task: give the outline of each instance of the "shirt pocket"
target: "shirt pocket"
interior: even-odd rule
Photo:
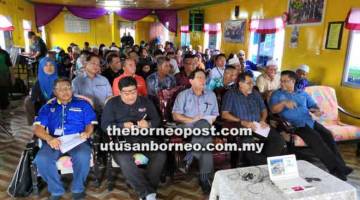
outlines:
[[[74,109],[70,108],[67,113],[67,120],[73,122],[79,122],[79,123],[83,122],[84,114],[82,109],[80,108],[78,108]]]

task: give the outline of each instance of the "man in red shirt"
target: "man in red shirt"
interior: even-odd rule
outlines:
[[[142,77],[135,74],[136,70],[136,65],[134,60],[132,59],[127,58],[125,61],[123,68],[124,72],[124,73],[120,75],[120,76],[114,79],[113,85],[112,90],[113,88],[113,94],[114,96],[118,96],[119,95],[119,91],[118,84],[121,79],[128,76],[134,77],[137,83],[137,90],[139,95],[142,96],[147,96],[147,89],[145,80]]]

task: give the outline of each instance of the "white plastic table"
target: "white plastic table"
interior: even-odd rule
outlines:
[[[317,167],[306,161],[299,160],[298,162],[299,175],[303,178],[307,177],[312,178],[320,178],[320,181],[313,181],[309,184],[315,185],[315,189],[287,194],[283,193],[274,185],[270,181],[267,165],[263,165],[254,167],[239,168],[226,170],[221,170],[216,172],[214,178],[209,200],[280,200],[285,199],[308,200],[357,200],[357,195],[356,188],[349,184],[337,178]],[[243,175],[250,172],[255,175],[252,180],[248,180],[246,181],[242,179]]]

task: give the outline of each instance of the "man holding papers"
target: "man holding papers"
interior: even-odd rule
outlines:
[[[189,75],[189,80],[192,87],[179,93],[177,96],[173,107],[172,114],[174,121],[180,123],[179,127],[204,129],[210,129],[218,114],[219,116],[217,100],[214,92],[206,89],[205,85],[206,81],[206,73],[201,69],[197,69]],[[204,193],[209,193],[211,188],[211,178],[213,175],[213,157],[212,152],[206,151],[194,152],[187,152],[181,168],[186,172],[192,163],[194,157],[199,161],[199,167],[200,175],[199,173],[200,185]],[[204,148],[207,144],[212,143],[212,135],[207,136],[192,136],[190,140],[191,144],[200,143]]]
[[[51,193],[50,200],[55,200],[60,199],[65,192],[56,166],[56,162],[61,155],[66,152],[71,156],[73,167],[73,180],[72,187],[73,199],[84,199],[84,186],[90,167],[91,148],[89,143],[84,141],[90,137],[93,131],[93,124],[96,124],[96,116],[90,104],[86,101],[73,96],[70,80],[60,78],[55,81],[54,86],[54,93],[56,97],[52,99],[42,107],[34,123],[34,132],[37,137],[43,140],[43,144],[36,156],[35,161],[39,173],[46,182],[48,186],[49,193]]]
[[[261,154],[256,155],[255,153],[246,153],[251,164],[266,164],[266,157],[280,155],[284,148],[285,142],[279,133],[273,129],[265,122],[268,114],[265,106],[264,101],[259,93],[253,89],[253,80],[251,74],[243,73],[238,76],[238,89],[230,90],[225,94],[222,106],[222,118],[229,121],[238,123],[245,128],[251,128],[253,133],[252,137],[257,137],[265,141],[265,147]]]

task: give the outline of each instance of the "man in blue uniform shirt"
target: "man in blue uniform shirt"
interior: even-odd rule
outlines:
[[[40,109],[39,114],[34,123],[34,132],[37,137],[43,140],[43,144],[36,156],[35,160],[40,176],[44,179],[48,186],[49,193],[51,193],[50,200],[55,200],[60,199],[65,192],[57,169],[56,162],[62,154],[60,147],[61,143],[58,137],[65,135],[75,134],[79,133],[82,139],[88,139],[91,135],[94,129],[93,124],[96,124],[96,115],[91,106],[88,102],[77,97],[73,96],[70,80],[60,78],[54,82],[54,93],[56,98],[52,99]],[[88,175],[90,167],[91,148],[88,142],[84,142],[67,152],[71,156],[73,165],[73,180],[72,187],[73,199],[83,199],[85,195],[84,192],[85,189],[84,184]]]

